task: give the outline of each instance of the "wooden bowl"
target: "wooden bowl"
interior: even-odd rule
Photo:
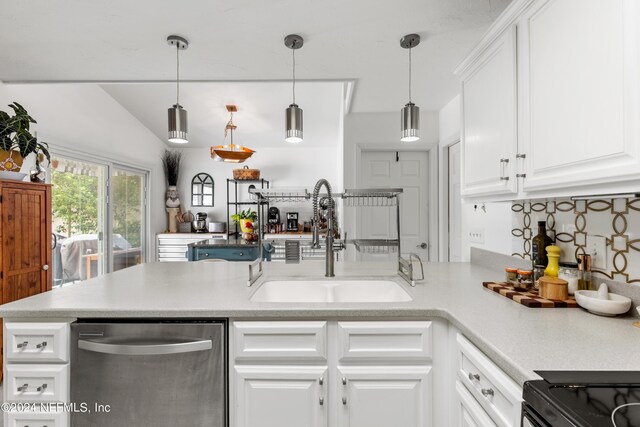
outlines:
[[[544,276],[539,279],[539,293],[540,297],[551,300],[558,300],[563,301],[568,299],[568,282],[562,279],[554,277]]]

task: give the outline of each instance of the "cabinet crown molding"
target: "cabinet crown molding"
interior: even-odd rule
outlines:
[[[462,75],[473,64],[474,64],[487,48],[491,46],[494,41],[510,26],[516,22],[524,11],[536,0],[514,0],[499,16],[491,25],[480,40],[462,61],[454,68],[454,75]]]

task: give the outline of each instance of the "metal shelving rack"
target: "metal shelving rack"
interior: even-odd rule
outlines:
[[[239,184],[254,185],[257,190],[268,190],[270,187],[270,182],[264,179],[256,180],[245,180],[227,179],[227,214],[226,218],[229,223],[229,227],[227,227],[227,238],[239,235],[239,225],[234,223],[234,231],[231,232],[231,222],[230,218],[232,214],[238,214],[240,210],[243,210],[247,208],[240,208],[243,206],[249,207],[256,206],[256,211],[258,215],[258,224],[259,228],[258,233],[260,239],[259,242],[261,247],[262,227],[261,218],[265,217],[265,210],[268,211],[269,205],[269,200],[238,201],[239,189]],[[234,195],[234,199],[230,200],[231,193]],[[233,212],[231,209],[233,206]],[[262,256],[262,250],[260,255]]]

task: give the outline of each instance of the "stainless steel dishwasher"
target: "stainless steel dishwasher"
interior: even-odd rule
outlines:
[[[76,406],[71,415],[72,427],[133,426],[175,426],[179,425],[217,427],[227,427],[227,354],[226,321],[166,321],[144,322],[137,320],[109,321],[108,323],[86,320],[71,324],[71,402]]]

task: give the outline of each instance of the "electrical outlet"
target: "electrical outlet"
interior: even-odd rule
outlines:
[[[592,268],[600,270],[607,270],[607,252],[606,239],[604,236],[596,235],[587,235],[587,238],[585,252],[591,255],[592,259]]]
[[[469,242],[472,243],[484,244],[484,229],[470,229],[469,232]]]

